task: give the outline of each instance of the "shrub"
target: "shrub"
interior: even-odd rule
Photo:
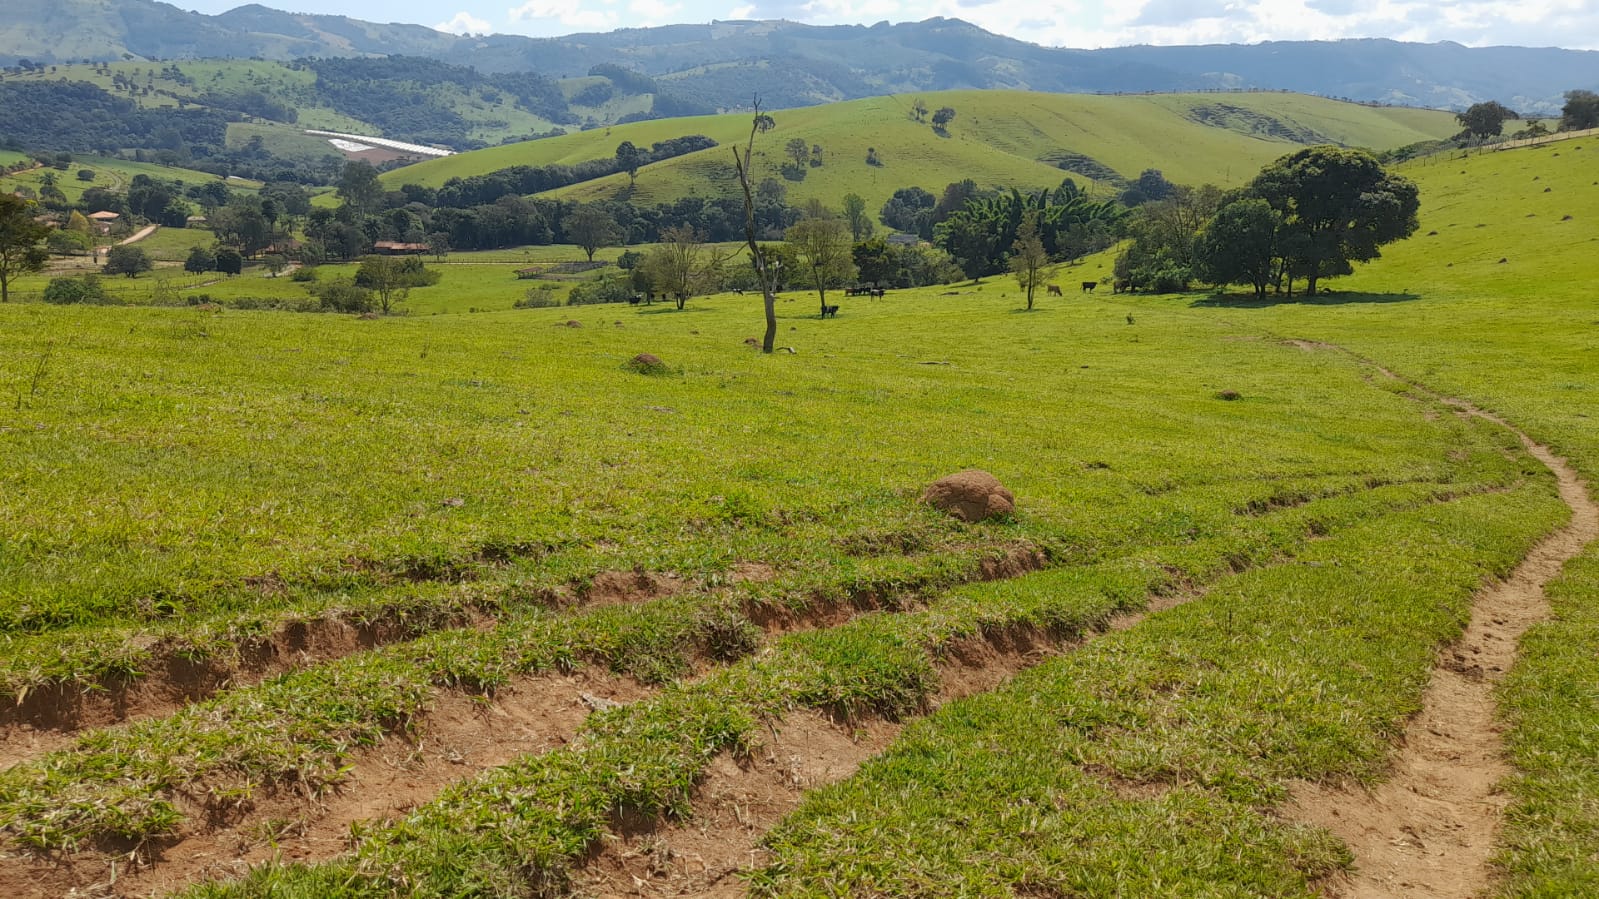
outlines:
[[[561,299],[555,295],[555,286],[551,284],[546,284],[528,288],[523,299],[517,300],[514,304],[514,308],[543,308],[561,306]]]
[[[320,308],[326,311],[361,313],[371,311],[373,307],[373,298],[372,291],[358,285],[350,278],[338,278],[320,283],[311,288],[312,292],[318,299]]]
[[[568,305],[582,305],[626,302],[634,293],[628,279],[617,277],[607,277],[596,281],[582,283],[574,287],[568,297]]]
[[[318,278],[316,268],[312,266],[304,266],[291,272],[290,277],[290,281],[302,283],[316,282]]]
[[[64,305],[71,304],[110,304],[115,301],[105,292],[98,276],[91,274],[86,274],[80,277],[62,277],[52,279],[43,292],[43,300],[48,303]]]

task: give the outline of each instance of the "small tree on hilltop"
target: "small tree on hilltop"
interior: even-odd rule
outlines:
[[[1043,271],[1049,260],[1038,232],[1038,211],[1031,210],[1025,213],[1018,230],[1018,237],[1014,243],[1008,264],[1025,293],[1027,311],[1033,310],[1035,290],[1043,277]]]
[[[1502,135],[1503,123],[1507,120],[1520,120],[1520,115],[1495,101],[1488,101],[1475,104],[1456,116],[1458,122],[1464,129],[1467,134],[1480,139]]]
[[[932,127],[937,131],[941,133],[946,131],[949,123],[953,121],[956,116],[956,111],[951,107],[945,106],[938,109],[932,116]]]
[[[847,224],[841,219],[823,215],[807,218],[790,227],[785,234],[785,240],[794,251],[812,286],[818,292],[820,303],[824,311],[826,307],[825,291],[830,287],[836,287],[855,277],[857,272],[852,253],[852,244]]]
[[[630,141],[624,141],[616,148],[615,157],[618,168],[627,173],[629,180],[629,188],[631,191],[635,184],[637,171],[644,162],[644,153]]]
[[[16,276],[41,270],[48,260],[48,251],[42,245],[49,233],[49,227],[34,221],[34,204],[8,193],[0,193],[0,302],[9,302],[9,282]]]
[[[150,271],[153,267],[153,261],[143,249],[132,245],[120,245],[110,248],[102,272],[108,275],[124,275],[130,279],[143,272]]]
[[[918,123],[925,122],[928,112],[927,104],[919,97],[912,102],[911,112],[912,116]]]

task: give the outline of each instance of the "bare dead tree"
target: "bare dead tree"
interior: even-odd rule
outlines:
[[[766,328],[761,350],[768,354],[773,352],[777,327],[775,311],[776,274],[770,269],[764,252],[757,242],[753,195],[750,172],[750,162],[755,136],[775,128],[775,119],[761,111],[758,93],[753,99],[753,116],[751,132],[745,148],[733,147],[736,171],[743,193],[746,224],[746,236],[754,269],[763,293]]]

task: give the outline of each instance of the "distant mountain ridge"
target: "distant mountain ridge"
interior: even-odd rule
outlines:
[[[1566,89],[1599,89],[1599,52],[1517,47],[1469,48],[1452,43],[1417,44],[1381,39],[1266,43],[1255,45],[1141,46],[1091,50],[1049,48],[992,33],[955,18],[866,26],[814,26],[784,21],[739,21],[655,27],[542,39],[510,35],[458,36],[411,24],[376,24],[346,17],[285,12],[252,3],[212,17],[153,0],[12,0],[0,30],[0,65],[125,59],[248,58],[287,60],[301,57],[411,55],[472,66],[486,73],[532,71],[552,77],[582,76],[602,62],[629,66],[655,78],[674,95],[716,109],[744,104],[756,90],[773,109],[892,93],[971,88],[1007,88],[1054,92],[1135,92],[1240,88],[1283,89],[1362,101],[1453,108],[1492,98],[1526,113],[1557,112]]]

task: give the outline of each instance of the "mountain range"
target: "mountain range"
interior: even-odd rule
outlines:
[[[1470,48],[1454,43],[1419,44],[1380,39],[1189,46],[1138,46],[1091,50],[1050,48],[991,33],[956,18],[866,26],[814,26],[785,21],[726,21],[542,38],[507,35],[457,36],[418,25],[370,23],[346,17],[285,12],[252,3],[212,17],[153,0],[10,0],[0,31],[0,65],[143,59],[252,58],[283,60],[312,57],[408,55],[471,66],[485,73],[534,72],[554,78],[585,76],[597,64],[621,65],[652,77],[670,94],[702,107],[725,109],[746,103],[755,91],[771,109],[902,92],[999,87],[1054,92],[1133,92],[1220,89],[1290,90],[1360,101],[1459,109],[1492,98],[1524,113],[1556,113],[1565,90],[1599,88],[1599,52],[1517,47]]]

